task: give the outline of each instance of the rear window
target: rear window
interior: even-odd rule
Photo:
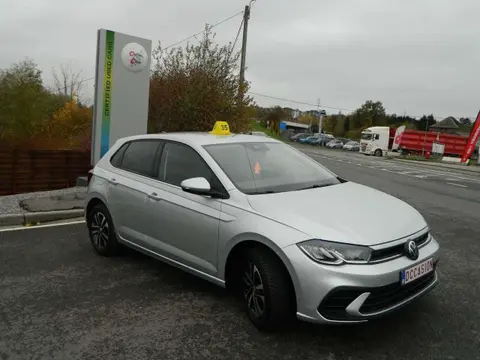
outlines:
[[[157,153],[160,143],[158,140],[140,140],[131,142],[124,152],[120,167],[124,170],[128,171],[149,177],[153,177],[156,175],[153,170],[155,157]]]
[[[255,143],[219,144],[203,146],[239,190],[247,194],[254,194],[276,192],[295,191],[314,186],[320,186],[338,184],[339,182],[335,175],[313,160],[295,149],[280,143],[255,142]]]

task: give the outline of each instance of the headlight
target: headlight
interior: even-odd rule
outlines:
[[[355,263],[359,264],[368,262],[371,256],[372,251],[369,247],[338,243],[314,239],[315,240],[310,240],[297,244],[302,251],[313,260],[323,264],[336,265],[340,265],[344,263]]]

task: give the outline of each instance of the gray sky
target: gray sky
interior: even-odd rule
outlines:
[[[433,113],[437,116],[474,117],[480,108],[476,80],[480,78],[480,24],[478,20],[480,0],[258,0],[253,7],[250,22],[247,61],[247,76],[253,92],[315,104],[319,97],[322,105],[346,109],[356,109],[366,100],[378,100],[383,102],[388,112],[416,116]],[[69,0],[0,0],[0,42],[1,46],[0,69],[29,56],[44,70],[46,83],[52,83],[51,69],[69,62],[87,78],[94,76],[95,62],[96,31],[99,27],[151,39],[169,45],[203,29],[205,23],[213,24],[242,10],[248,0],[129,0],[85,0],[81,2]],[[218,42],[225,43],[234,39],[241,20],[240,16],[216,28]],[[256,96],[256,101],[263,106],[279,105],[305,109],[310,107]],[[92,99],[93,80],[85,84],[84,96]],[[326,109],[330,113],[339,111]]]

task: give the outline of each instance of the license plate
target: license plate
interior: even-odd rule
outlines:
[[[409,283],[433,271],[434,265],[433,257],[423,262],[405,270],[400,273],[401,279],[401,284],[404,285]]]

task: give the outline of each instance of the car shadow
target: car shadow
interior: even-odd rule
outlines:
[[[428,294],[411,304],[384,317],[365,323],[355,324],[325,325],[313,324],[296,320],[289,322],[287,327],[280,329],[274,333],[261,333],[250,324],[245,314],[242,301],[236,298],[228,291],[202,279],[131,249],[125,248],[119,261],[127,261],[131,264],[153,273],[161,283],[161,287],[168,286],[170,291],[175,292],[202,294],[214,301],[221,301],[225,309],[234,313],[243,327],[250,333],[257,333],[261,337],[269,337],[274,336],[278,342],[297,342],[308,344],[312,339],[344,343],[344,346],[350,346],[357,343],[374,346],[378,338],[382,338],[383,342],[394,342],[401,336],[417,326],[421,326],[421,322],[426,320],[420,314],[429,312],[432,308]]]

